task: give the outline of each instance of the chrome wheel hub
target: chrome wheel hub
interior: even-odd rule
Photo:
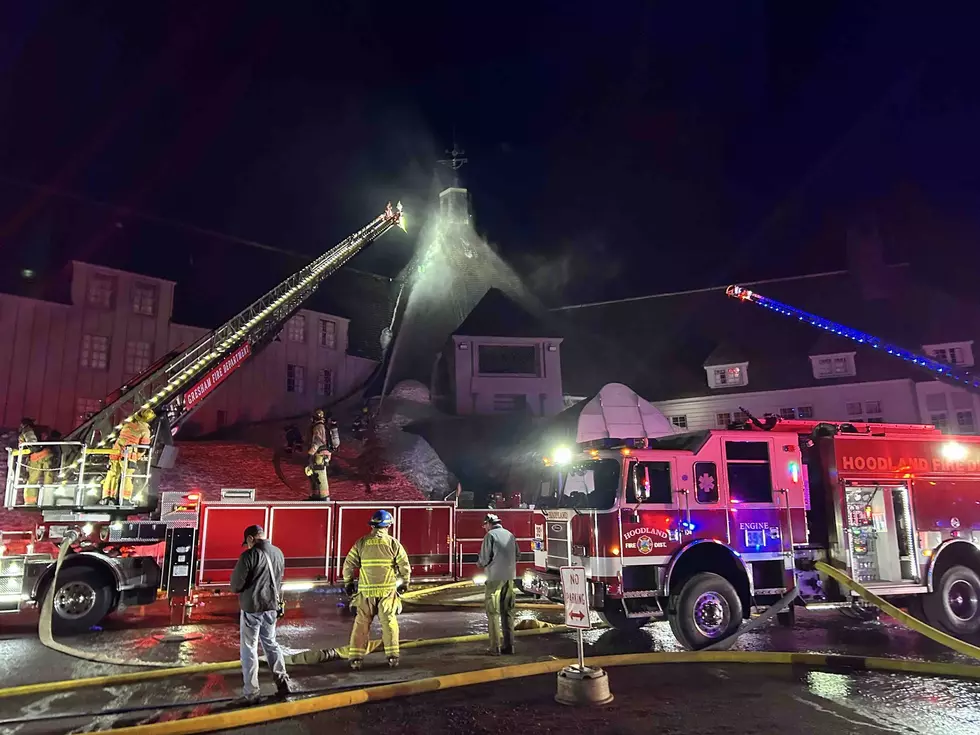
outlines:
[[[717,638],[723,633],[726,627],[726,621],[728,609],[728,604],[724,597],[712,590],[701,594],[695,601],[693,612],[694,623],[698,631],[703,635],[709,638]]]
[[[950,612],[958,619],[965,622],[975,619],[980,608],[977,591],[969,581],[959,579],[955,581],[950,585],[947,595],[947,602]]]
[[[54,600],[54,607],[60,617],[68,619],[75,619],[85,616],[94,608],[96,601],[96,591],[86,582],[75,581],[70,582],[59,589]]]

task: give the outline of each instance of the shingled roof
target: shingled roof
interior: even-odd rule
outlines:
[[[609,382],[623,382],[645,398],[656,401],[708,395],[751,392],[914,377],[928,379],[902,362],[864,345],[830,335],[794,319],[726,297],[724,286],[680,293],[660,294],[627,300],[567,307],[556,310],[565,320],[562,365],[564,392],[573,395],[590,395]],[[889,298],[863,300],[859,283],[846,271],[747,285],[765,296],[865,331],[915,351],[922,345],[980,339],[980,309],[917,282],[905,266],[891,266]],[[856,352],[856,376],[833,379],[814,378],[810,355]],[[705,366],[748,362],[748,385],[718,389],[708,388]]]
[[[509,297],[500,289],[491,287],[459,326],[454,330],[453,334],[465,336],[510,337],[539,337],[560,336],[556,328],[533,315],[529,311]]]

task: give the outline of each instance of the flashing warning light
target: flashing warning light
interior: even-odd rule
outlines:
[[[631,449],[627,447],[621,448],[621,452],[623,456],[630,456],[631,454]]]
[[[570,463],[572,458],[572,452],[570,448],[562,446],[555,449],[552,454],[553,460],[556,464],[563,465]]]
[[[185,496],[185,500],[191,502],[195,502],[199,501],[201,497],[199,493],[190,493]]]
[[[590,450],[590,457],[594,459],[599,457],[599,450],[595,449],[591,449],[593,450]]]
[[[610,547],[609,551],[612,556],[619,556],[620,552],[620,548],[619,547],[614,545]]]
[[[796,484],[799,480],[799,464],[795,462],[789,462],[789,468],[792,481]]]
[[[967,449],[963,444],[953,441],[944,444],[942,448],[942,454],[944,458],[953,461],[960,461],[966,459],[967,455]]]
[[[875,336],[774,300],[737,285],[731,285],[726,290],[726,295],[737,300],[751,302],[780,314],[791,317],[833,334],[883,351],[892,356],[912,364],[921,369],[930,371],[935,377],[956,385],[965,385],[980,389],[980,376],[975,376],[966,371],[960,371],[945,363],[886,342]]]

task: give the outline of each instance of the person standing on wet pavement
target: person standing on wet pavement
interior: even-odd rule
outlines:
[[[254,525],[245,528],[243,544],[247,549],[243,551],[232,573],[230,585],[233,592],[238,593],[240,604],[240,655],[244,682],[243,699],[254,702],[260,695],[258,676],[258,645],[260,641],[268,663],[275,679],[278,695],[285,696],[291,692],[291,682],[286,671],[284,656],[276,638],[276,624],[280,615],[282,582],[284,577],[284,556],[280,550],[265,539],[264,528]]]
[[[487,578],[485,584],[485,603],[488,620],[489,648],[488,653],[492,655],[512,655],[514,651],[514,641],[516,594],[514,582],[516,577],[517,545],[515,536],[502,526],[501,520],[496,514],[487,513],[482,526],[486,532],[477,562],[478,566],[484,570]]]

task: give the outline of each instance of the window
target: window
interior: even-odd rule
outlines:
[[[80,355],[80,367],[101,370],[107,370],[109,351],[109,338],[104,336],[93,335],[85,334],[82,339]]]
[[[772,503],[772,483],[769,459],[768,442],[726,442],[727,474],[730,495],[733,503]]]
[[[671,424],[677,428],[686,429],[688,426],[686,414],[682,416],[674,416],[670,417]]]
[[[538,346],[479,345],[478,350],[478,358],[479,370],[480,374],[540,375]]]
[[[747,385],[747,363],[739,365],[717,366],[706,368],[709,372],[709,383],[711,387],[716,388],[735,387]]]
[[[788,420],[796,419],[796,408],[779,408],[779,414],[780,418]]]
[[[814,376],[819,379],[847,377],[856,375],[856,370],[854,357],[854,353],[840,353],[842,354],[812,356],[811,360],[813,368]]]
[[[336,322],[331,320],[321,319],[319,322],[319,343],[321,347],[325,347],[331,349],[336,349],[337,343],[337,337]]]
[[[863,404],[859,401],[857,402],[848,402],[845,407],[847,416],[850,417],[858,417],[862,416],[863,412]]]
[[[727,429],[732,422],[732,413],[722,412],[724,413],[716,413],[716,425],[721,428]]]
[[[306,328],[305,316],[301,315],[296,315],[290,319],[287,325],[287,335],[290,342],[304,343]]]
[[[102,406],[100,399],[86,398],[78,398],[76,408],[79,421],[85,421],[101,410]]]
[[[871,414],[882,414],[881,401],[869,401],[865,403],[865,409],[866,413]]]
[[[956,411],[957,427],[959,434],[976,434],[974,414],[972,410]]]
[[[87,303],[90,306],[107,309],[111,309],[114,304],[114,297],[116,282],[114,277],[98,274],[93,274],[90,279],[88,285]]]
[[[304,393],[304,376],[305,370],[303,366],[290,364],[287,367],[287,383],[286,390],[290,393]]]
[[[493,400],[493,410],[496,412],[526,412],[528,407],[527,400],[527,396],[523,394],[495,394]]]
[[[150,343],[135,341],[130,341],[126,343],[125,358],[125,371],[128,376],[134,376],[139,374],[146,370],[150,365],[152,352]]]
[[[923,351],[929,356],[938,361],[957,366],[970,367],[974,365],[972,341],[951,343],[931,345],[923,345]]]
[[[811,419],[813,416],[813,410],[812,406],[800,406],[798,407],[789,407],[779,408],[779,417],[786,420],[801,419]]]
[[[732,413],[732,421],[739,424],[744,423],[748,421],[748,415],[744,411],[738,410]]]
[[[317,394],[320,396],[329,396],[333,394],[332,371],[328,369],[321,369],[318,374],[317,387]]]
[[[144,284],[136,284],[133,291],[132,309],[133,313],[148,316],[154,316],[156,312],[157,295],[158,291],[156,285]]]
[[[800,419],[812,419],[814,416],[814,411],[812,406],[800,406],[797,410],[797,417]]]
[[[669,504],[673,502],[669,462],[638,462],[630,464],[630,477],[627,486],[627,502],[634,504],[641,503],[650,503]]]
[[[944,411],[943,413],[935,413],[930,415],[930,422],[943,433],[948,433],[949,428],[947,415]]]
[[[696,486],[696,501],[699,503],[714,503],[718,501],[719,497],[717,470],[715,462],[700,462],[694,464],[694,474]]]

